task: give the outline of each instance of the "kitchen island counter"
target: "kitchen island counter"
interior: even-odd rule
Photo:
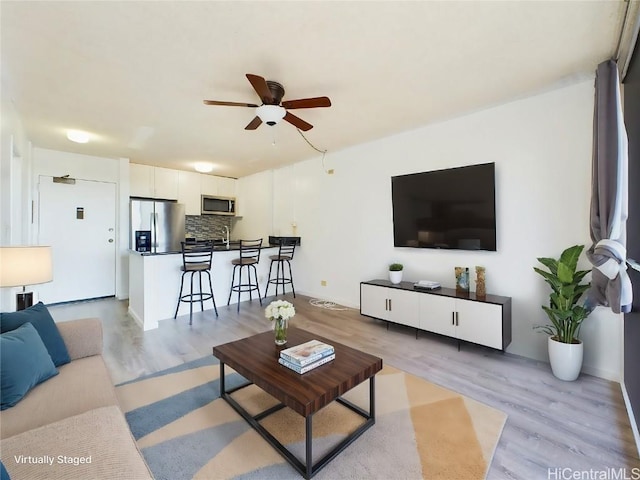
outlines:
[[[158,328],[158,321],[173,318],[177,304],[182,274],[182,252],[155,254],[129,251],[129,314],[146,330]],[[215,246],[212,263],[211,276],[214,294],[218,308],[225,306],[229,295],[233,270],[232,260],[238,257],[239,246],[232,243],[228,250],[224,244],[221,249]],[[270,261],[268,257],[277,253],[277,246],[262,247],[260,263],[256,266],[261,293],[264,294]],[[189,314],[189,304],[182,302],[177,316]],[[214,315],[212,301],[204,301],[205,311],[211,310],[210,315]],[[183,294],[188,293],[190,276],[185,276],[185,290]],[[238,298],[236,292],[231,298],[231,304],[237,303]],[[194,277],[194,291],[198,291],[198,280]],[[203,277],[203,289],[208,290],[207,280]],[[248,293],[243,293],[241,300],[249,299]],[[193,308],[196,313],[201,308],[195,303]]]
[[[231,241],[229,246],[222,244],[214,244],[213,252],[217,252],[234,251],[239,251],[240,247],[239,242],[235,241]],[[141,252],[131,251],[131,253],[140,255],[144,256],[167,255],[181,254],[181,251],[173,251],[156,253],[152,252]],[[279,244],[270,244],[262,247],[260,249],[273,248],[278,248]]]

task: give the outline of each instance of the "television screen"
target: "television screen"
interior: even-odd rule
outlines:
[[[469,166],[391,177],[392,188],[394,243],[396,247],[430,248],[496,251],[495,188],[495,163],[488,163]]]

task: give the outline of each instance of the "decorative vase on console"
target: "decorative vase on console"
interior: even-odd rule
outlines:
[[[271,320],[275,336],[275,341],[276,345],[283,345],[287,343],[287,334],[288,322],[295,314],[295,307],[289,302],[281,300],[277,300],[270,303],[265,310],[265,316]]]
[[[486,271],[485,267],[477,266],[475,267],[476,275],[476,297],[482,299],[486,297],[486,292],[485,275]]]

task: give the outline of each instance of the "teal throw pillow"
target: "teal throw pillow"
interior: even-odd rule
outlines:
[[[10,480],[10,477],[7,470],[2,462],[0,462],[0,480]]]
[[[55,366],[60,366],[70,362],[70,358],[65,344],[54,321],[45,305],[41,301],[39,303],[24,310],[8,313],[0,313],[0,333],[5,333],[16,329],[22,325],[28,322],[32,324],[40,336],[48,351]]]
[[[59,374],[40,336],[32,324],[27,323],[14,330],[0,335],[0,410],[4,410],[15,405],[35,386],[53,376]]]

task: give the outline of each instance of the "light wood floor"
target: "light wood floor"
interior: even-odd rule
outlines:
[[[387,323],[361,316],[357,310],[349,309],[335,311],[311,305],[309,297],[286,298],[294,303],[297,313],[292,324],[337,341],[382,357],[384,362],[504,411],[508,418],[488,475],[489,479],[525,479],[572,478],[549,473],[547,469],[565,468],[582,471],[627,468],[627,477],[606,478],[633,478],[631,468],[640,468],[640,464],[619,384],[583,374],[576,382],[563,382],[553,377],[548,364],[467,344],[458,352],[456,341],[421,332],[416,341],[413,329],[393,325],[387,330]],[[144,333],[126,313],[127,302],[107,299],[50,307],[56,322],[85,317],[100,317],[104,327],[104,355],[115,384],[211,354],[211,347],[268,330],[271,326],[257,300],[242,303],[239,315],[233,307],[219,307],[219,319],[209,312],[195,314],[192,327],[188,325],[188,316],[162,321],[158,329]],[[576,478],[602,478],[584,476]]]

